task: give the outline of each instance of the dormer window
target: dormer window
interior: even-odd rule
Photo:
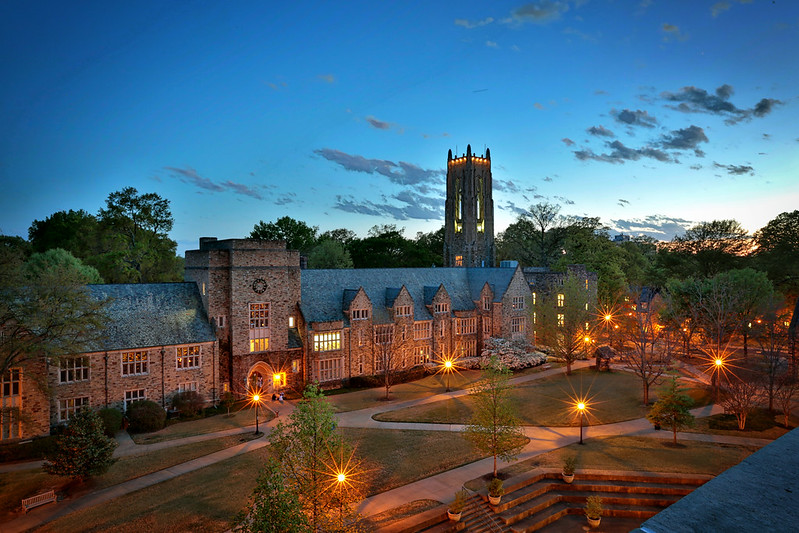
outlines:
[[[395,309],[395,316],[411,316],[412,312],[412,306],[408,305],[403,305],[405,306],[396,306]]]
[[[353,309],[351,312],[351,320],[364,320],[369,318],[369,309],[362,308],[360,309]]]
[[[436,303],[434,307],[434,309],[435,313],[447,313],[451,310],[450,309],[449,303]]]

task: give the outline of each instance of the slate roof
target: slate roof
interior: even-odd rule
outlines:
[[[346,296],[350,290],[355,291],[362,287],[373,304],[372,318],[375,323],[390,323],[390,316],[386,307],[380,304],[394,299],[387,297],[405,285],[414,301],[414,320],[429,320],[433,318],[425,304],[430,304],[432,297],[442,284],[451,298],[453,311],[474,309],[474,302],[478,300],[483,286],[488,282],[494,291],[494,301],[501,301],[516,270],[512,268],[397,268],[393,269],[303,269],[301,276],[301,310],[307,322],[348,321],[343,312],[342,303],[352,300]]]
[[[106,309],[109,320],[105,331],[100,340],[86,351],[104,351],[195,343],[211,342],[216,340],[215,334],[204,310],[196,282],[178,283],[114,284],[88,285],[91,296],[98,300],[109,298],[110,302]]]

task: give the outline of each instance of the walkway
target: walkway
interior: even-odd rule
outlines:
[[[3,525],[3,532],[23,532],[73,512],[106,502],[132,492],[176,477],[267,445],[269,441],[264,437],[232,447],[77,498],[40,507]],[[493,458],[486,458],[373,496],[362,501],[357,510],[367,517],[419,499],[430,499],[446,503],[452,500],[455,490],[468,481],[484,474],[493,469]],[[464,426],[457,424],[444,424],[380,422],[371,418],[374,414],[461,397],[468,394],[468,390],[457,390],[429,397],[337,414],[336,418],[340,427],[406,429],[460,432]],[[578,427],[534,427],[526,426],[523,431],[530,440],[516,460],[522,461],[578,441]],[[146,445],[136,445],[125,432],[118,437],[120,445],[114,455],[121,456],[145,453],[165,448],[254,431],[253,426]],[[671,432],[654,430],[645,418],[628,421],[584,428],[584,438],[620,435],[641,435],[671,439]],[[770,440],[691,433],[680,433],[680,439],[709,441],[762,446],[768,444]],[[566,371],[560,367],[510,379],[513,385],[548,377]],[[267,435],[278,421],[288,416],[295,407],[291,401],[281,409],[281,416],[261,425]],[[37,468],[42,462],[30,462],[14,465],[0,465],[0,472]],[[722,412],[717,406],[707,406],[693,410],[695,416],[701,417]],[[591,361],[581,361],[572,366],[576,369],[589,366]],[[512,464],[500,461],[500,468]]]

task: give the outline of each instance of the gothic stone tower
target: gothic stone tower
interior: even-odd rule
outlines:
[[[447,191],[445,209],[445,229],[444,262],[447,267],[495,267],[494,220],[490,151],[486,149],[485,157],[473,155],[469,144],[466,154],[460,157],[453,158],[452,151],[449,151],[447,169]]]

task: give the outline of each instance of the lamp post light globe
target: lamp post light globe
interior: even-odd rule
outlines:
[[[584,444],[583,439],[583,423],[584,413],[587,405],[583,402],[578,402],[576,406],[579,412],[580,420],[580,435],[579,444]]]
[[[340,483],[344,482],[346,479],[346,475],[343,473],[339,473],[337,476],[337,481]]]
[[[451,360],[445,360],[443,365],[444,367],[444,372],[446,375],[446,392],[450,392],[450,374],[452,370],[453,366],[453,364]]]
[[[259,412],[260,396],[257,392],[252,396],[252,400],[255,404],[255,418],[256,420],[255,435],[258,435],[259,431],[259,418],[258,416]]]

